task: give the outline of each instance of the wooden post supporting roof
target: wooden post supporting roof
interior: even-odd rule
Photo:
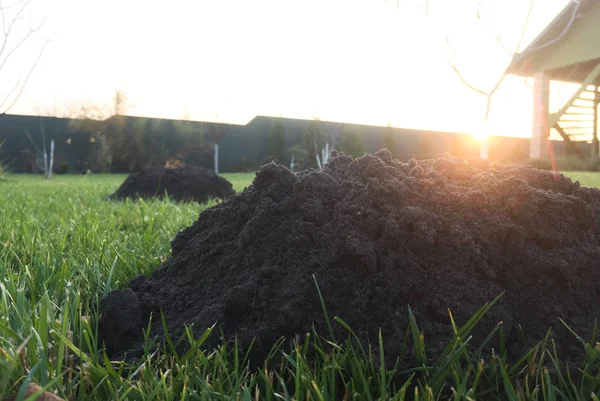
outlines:
[[[572,83],[580,85],[575,94],[554,114],[543,116],[547,113],[545,96],[541,88],[536,89],[534,96],[534,126],[530,154],[532,158],[541,158],[546,147],[544,142],[549,128],[554,128],[566,142],[566,148],[572,153],[577,147],[575,141],[593,142],[593,155],[600,155],[600,142],[598,138],[598,115],[597,104],[592,100],[600,96],[597,91],[593,93],[587,88],[600,85],[600,0],[569,0],[564,8],[536,38],[523,50],[514,56],[510,66],[507,70],[508,74],[529,77],[538,77],[538,86],[545,87],[543,83],[539,82],[540,73],[544,73],[547,80]],[[591,127],[592,118],[597,122]]]
[[[545,157],[547,152],[547,143],[549,136],[548,114],[549,106],[549,80],[547,74],[541,72],[534,75],[534,89],[533,125],[532,136],[530,146],[530,159],[540,159]]]

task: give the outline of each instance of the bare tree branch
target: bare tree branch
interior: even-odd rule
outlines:
[[[1,58],[5,50],[10,38],[13,27],[16,22],[21,19],[22,14],[29,3],[31,1],[29,0],[24,1],[22,6],[17,13],[10,22],[7,29],[4,19],[4,11],[6,7],[2,8],[4,37],[4,40],[0,49],[0,58]],[[9,54],[7,57],[11,56]]]
[[[8,107],[2,111],[2,114],[6,114],[17,102],[22,95],[27,84],[36,67],[40,60],[47,45],[50,41],[50,39],[47,39],[44,44],[39,53],[33,65],[29,71],[17,95]]]
[[[519,40],[515,49],[515,53],[518,52],[522,45],[530,19],[532,11],[534,6],[535,0],[531,0],[529,9],[523,26]]]
[[[28,0],[18,0],[18,1],[11,4],[3,7],[4,9],[8,9],[16,7],[23,3],[25,1],[30,1]],[[0,6],[2,2],[0,0]]]
[[[514,54],[514,52],[509,49],[508,46],[507,46],[502,42],[501,37],[497,36],[499,37],[496,38],[499,45],[505,50],[508,55],[513,56]]]
[[[3,8],[0,0],[0,11],[2,26],[5,38],[6,36],[6,32],[5,25],[6,27],[5,20],[5,12],[4,14],[5,9],[4,6]]]
[[[0,63],[0,70],[2,70],[6,63],[14,52],[18,50],[27,40],[31,38],[32,35],[36,33],[43,28],[46,21],[46,18],[39,27],[31,29],[29,31],[8,53]],[[4,50],[4,46],[8,40],[8,38],[6,38],[4,43],[2,49],[0,49],[0,59]]]
[[[468,82],[456,65],[454,65],[450,59],[444,54],[444,57],[450,66],[464,85],[465,85],[472,90],[486,97],[486,103],[485,120],[487,121],[491,107],[492,97],[504,80],[508,74],[509,65],[498,80],[491,90],[487,91],[480,89]],[[521,48],[530,19],[535,0],[531,0],[529,8],[515,51],[510,53],[513,55]],[[500,41],[498,37],[498,43],[504,47]],[[448,43],[450,39],[446,38],[446,42]]]
[[[25,135],[27,136],[33,146],[40,156],[43,156],[43,153],[36,144],[35,142],[28,131],[26,130],[24,130]]]
[[[486,96],[488,93],[476,87],[467,81],[462,74],[456,65],[452,63],[452,62],[444,53],[443,56],[453,70],[464,85],[465,85],[474,91],[482,95]]]
[[[19,0],[7,6],[0,1],[0,18],[4,35],[0,48],[0,73],[4,69],[7,63],[18,50],[29,40],[45,26],[46,18],[37,26],[32,26],[30,15],[29,22],[29,28],[26,34],[17,40],[13,45],[15,33],[14,30],[18,21],[22,20],[27,9],[31,5],[31,0]],[[17,102],[22,95],[28,82],[39,62],[50,40],[51,39],[47,39],[41,48],[32,66],[26,75],[24,80],[18,79],[15,85],[4,97],[0,105],[1,114],[6,114]],[[17,7],[18,9],[7,22],[6,10]],[[11,103],[5,108],[8,102]]]

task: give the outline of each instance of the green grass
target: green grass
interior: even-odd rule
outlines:
[[[168,201],[108,202],[103,198],[116,189],[126,176],[58,176],[48,181],[38,176],[12,176],[0,184],[0,397],[17,392],[33,381],[68,400],[213,400],[326,400],[349,399],[362,400],[405,399],[433,400],[442,399],[496,399],[587,400],[600,394],[600,349],[593,338],[581,343],[588,356],[568,371],[558,369],[559,359],[550,338],[538,345],[517,364],[509,365],[502,347],[487,355],[483,344],[470,344],[469,332],[491,305],[487,305],[462,328],[456,327],[456,335],[439,361],[428,359],[419,325],[407,308],[411,323],[407,330],[405,350],[418,358],[401,357],[395,367],[379,364],[384,357],[382,343],[364,349],[354,341],[350,327],[346,338],[333,343],[327,341],[328,333],[310,333],[292,348],[280,344],[264,368],[251,370],[237,348],[203,351],[200,346],[211,330],[184,338],[192,346],[186,354],[176,355],[168,344],[156,354],[148,355],[142,368],[125,366],[117,361],[106,360],[96,339],[96,301],[110,290],[123,287],[136,274],[147,273],[169,256],[171,240],[177,231],[190,225],[204,206],[172,203]],[[240,191],[252,181],[253,174],[224,174]],[[31,372],[28,376],[18,361],[22,349]],[[499,325],[489,338],[503,338],[503,327]],[[332,324],[345,325],[340,319],[331,316]]]
[[[596,172],[586,172],[579,171],[575,172],[561,172],[565,175],[570,177],[574,181],[579,181],[582,186],[593,187],[600,187],[600,173]]]

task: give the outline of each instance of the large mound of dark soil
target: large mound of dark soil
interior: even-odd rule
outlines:
[[[217,322],[229,340],[236,336],[244,347],[256,336],[255,352],[265,352],[278,337],[306,333],[314,323],[319,333],[328,334],[312,275],[316,276],[330,316],[340,316],[364,339],[376,344],[378,328],[382,329],[387,355],[394,359],[404,339],[410,305],[424,333],[429,352],[435,356],[452,336],[448,309],[461,325],[483,304],[506,292],[474,332],[479,339],[502,321],[511,357],[522,351],[521,330],[529,344],[542,339],[551,326],[563,354],[571,352],[571,334],[558,322],[561,317],[584,336],[600,315],[600,191],[583,187],[561,175],[522,166],[495,168],[476,167],[459,158],[445,157],[438,160],[398,162],[386,150],[354,160],[344,155],[334,155],[323,172],[309,171],[296,175],[275,163],[261,167],[252,185],[241,194],[201,213],[199,219],[189,228],[179,233],[172,243],[173,256],[148,277],[137,277],[126,290],[116,292],[101,301],[100,337],[113,355],[122,355],[123,351],[139,349],[141,329],[154,311],[154,334],[161,334],[159,309],[163,309],[172,335],[181,336],[184,325],[194,325],[197,333]],[[334,322],[332,326],[344,333],[344,328]]]
[[[148,168],[138,173],[130,174],[114,194],[110,195],[109,199],[163,198],[166,192],[170,198],[177,201],[196,201],[202,203],[214,198],[224,199],[234,194],[231,183],[224,178],[219,176],[212,171],[204,168],[192,166],[183,166],[174,168],[156,167]]]

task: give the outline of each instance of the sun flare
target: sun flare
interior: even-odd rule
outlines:
[[[481,142],[486,141],[489,137],[490,136],[488,131],[486,130],[478,130],[472,134],[472,136],[476,141]]]
[[[488,121],[482,121],[484,122],[479,122],[475,124],[472,134],[473,139],[479,142],[484,142],[488,140],[490,136],[490,125]]]

